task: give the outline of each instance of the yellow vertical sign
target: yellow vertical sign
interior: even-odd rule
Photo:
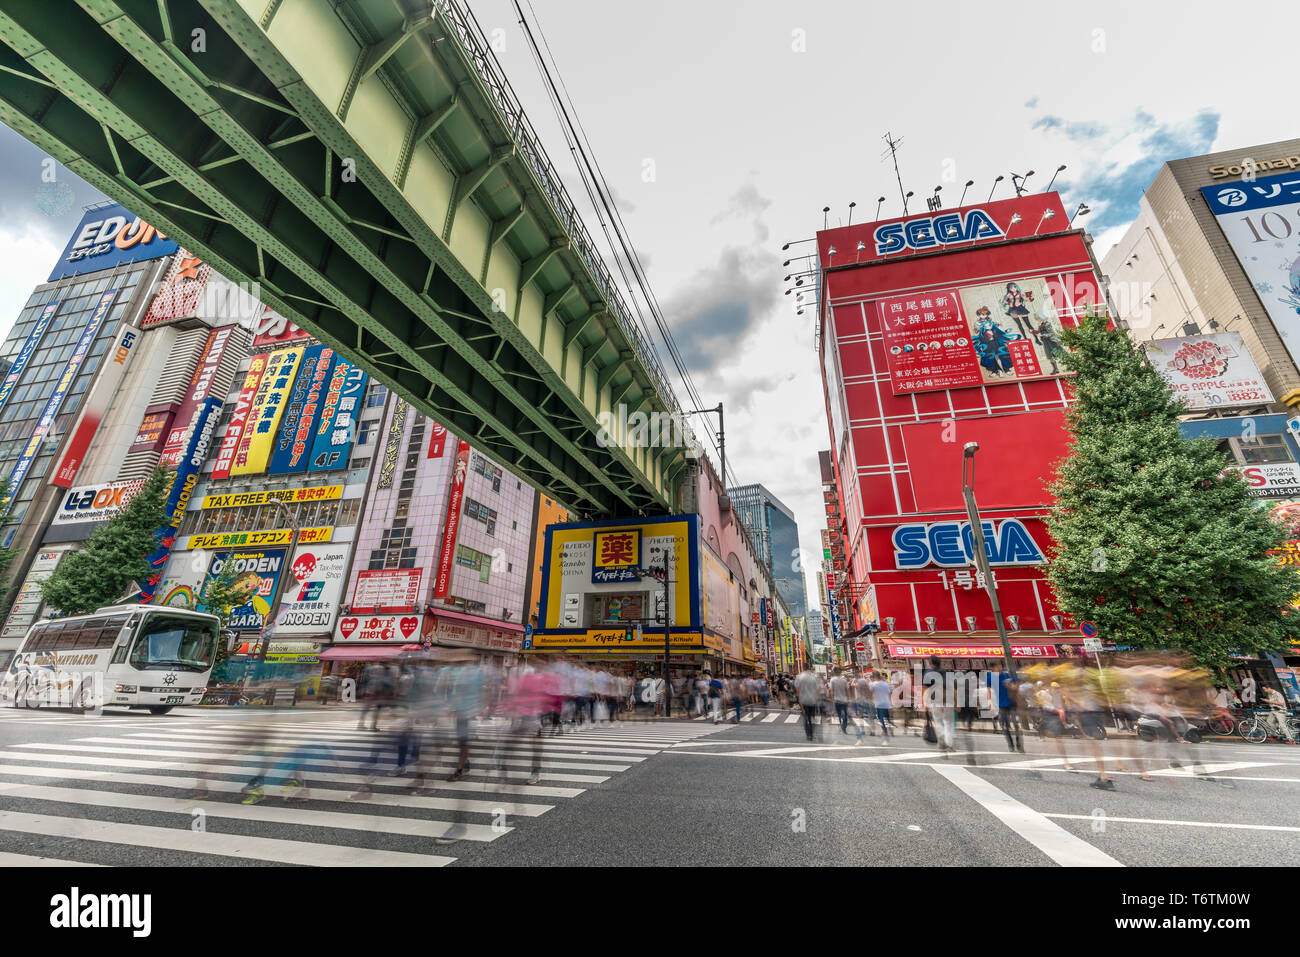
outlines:
[[[230,475],[253,475],[265,472],[271,454],[288,395],[291,390],[304,349],[300,347],[275,352],[270,355],[234,463]]]

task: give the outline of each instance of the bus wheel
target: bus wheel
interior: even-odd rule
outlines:
[[[27,709],[38,709],[41,705],[41,696],[42,690],[39,682],[35,681],[28,681],[24,697],[24,704]]]
[[[162,715],[172,711],[172,706],[149,706],[148,710],[154,715]]]
[[[83,713],[88,713],[95,710],[96,704],[93,682],[88,680],[81,685],[78,690],[75,699],[75,707]]]

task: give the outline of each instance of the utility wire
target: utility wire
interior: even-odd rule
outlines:
[[[629,294],[643,329],[653,339],[624,266],[624,261],[631,268],[635,282],[660,334],[661,338],[691,400],[697,407],[704,404],[664,316],[617,206],[608,183],[600,166],[557,65],[542,27],[530,0],[526,0],[551,63],[548,67],[518,0],[513,0],[517,15],[526,35],[534,61],[543,77],[549,98],[560,122],[570,150],[578,164],[578,171]],[[720,458],[720,450],[711,430],[706,434]],[[606,225],[606,216],[618,240],[617,249]],[[727,486],[727,476],[723,476],[723,487]]]

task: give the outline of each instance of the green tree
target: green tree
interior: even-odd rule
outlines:
[[[149,564],[148,557],[158,546],[158,530],[165,520],[164,509],[173,473],[160,465],[146,480],[134,497],[113,517],[95,531],[82,549],[66,556],[42,585],[42,597],[49,607],[69,615],[86,613],[121,600],[133,583],[145,579],[156,572]]]
[[[234,562],[227,561],[217,575],[207,580],[198,597],[198,610],[217,615],[220,619],[223,636],[219,642],[214,660],[214,674],[231,654],[223,635],[233,610],[249,600],[249,589],[246,581],[240,582],[241,576]]]
[[[1077,401],[1067,414],[1072,446],[1049,487],[1059,506],[1047,518],[1053,541],[1047,573],[1061,609],[1078,619],[1094,620],[1104,639],[1145,649],[1175,649],[1188,652],[1201,666],[1221,671],[1231,663],[1230,654],[1279,650],[1300,624],[1288,618],[1288,604],[1299,583],[1293,570],[1276,566],[1266,554],[1284,540],[1282,531],[1252,499],[1238,473],[1221,474],[1232,462],[1208,439],[1188,441],[1179,434],[1178,419],[1186,410],[1123,330],[1107,328],[1107,317],[1093,314],[1064,336]]]

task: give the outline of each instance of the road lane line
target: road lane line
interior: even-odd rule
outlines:
[[[0,797],[11,796],[40,801],[99,807],[111,807],[190,815],[197,808],[201,808],[206,817],[391,834],[401,836],[434,838],[443,836],[457,827],[454,822],[438,819],[313,810],[298,804],[287,806],[247,805],[213,801],[202,801],[82,788],[71,788],[0,782]],[[510,827],[463,823],[460,828],[465,840],[488,842],[514,829]]]
[[[1121,863],[1068,831],[963,767],[934,766],[938,773],[1031,844],[1061,866],[1096,866],[1123,867]]]
[[[193,831],[188,828],[162,827],[10,811],[0,811],[0,831],[5,831],[169,850],[193,854],[201,854],[313,866],[376,866],[439,867],[455,862],[455,858],[394,851],[386,851],[348,845],[316,844],[280,839],[224,834],[212,831]]]
[[[233,774],[248,778],[263,771],[264,763],[255,759],[242,760],[232,756],[224,756],[231,763],[222,764],[220,758],[197,762],[187,762],[175,760],[141,760],[118,757],[101,757],[95,754],[47,754],[39,755],[39,759],[46,763],[135,768],[158,770],[200,771],[212,774]],[[582,793],[584,789],[493,782],[449,781],[435,778],[433,785],[437,790],[470,791],[480,795],[487,793],[515,794],[544,797],[572,797]],[[356,773],[323,772],[315,769],[320,766],[305,761],[299,766],[308,770],[309,781],[316,780],[358,784],[366,780],[367,775]],[[605,776],[546,774],[542,779],[568,781],[579,777],[584,783],[601,783],[609,779]],[[30,762],[38,758],[32,752],[0,751],[0,759],[16,759],[22,762]],[[453,767],[446,765],[428,769],[432,775],[452,771]],[[487,772],[481,772],[471,769],[466,777],[487,776]],[[508,775],[517,778],[526,777],[529,772],[512,772]],[[402,779],[380,778],[395,785]]]
[[[57,867],[102,867],[107,865],[96,864],[42,857],[31,856],[6,852],[0,852],[0,866],[15,866],[30,867],[34,866]]]
[[[1292,826],[1233,823],[1118,817],[1107,815],[1103,818],[1107,824],[1116,823],[1154,824],[1176,826],[1273,831],[1293,833],[1300,833],[1300,827]],[[1049,818],[1094,821],[1098,819],[1092,815],[1085,815],[1058,813],[1049,813],[1044,815]]]
[[[495,814],[502,811],[511,816],[536,817],[552,809],[555,805],[435,797],[421,794],[375,791],[364,799],[352,800],[350,790],[320,787],[328,777],[337,777],[312,774],[308,780],[313,795],[306,803],[326,801],[438,810],[460,810],[468,813]],[[142,785],[192,792],[197,782],[187,776],[142,774],[55,767],[27,766],[0,763],[0,777],[33,777],[54,779],[61,782],[74,781],[91,781],[114,784]],[[208,791],[226,793],[243,793],[247,782],[210,778],[203,783]]]

